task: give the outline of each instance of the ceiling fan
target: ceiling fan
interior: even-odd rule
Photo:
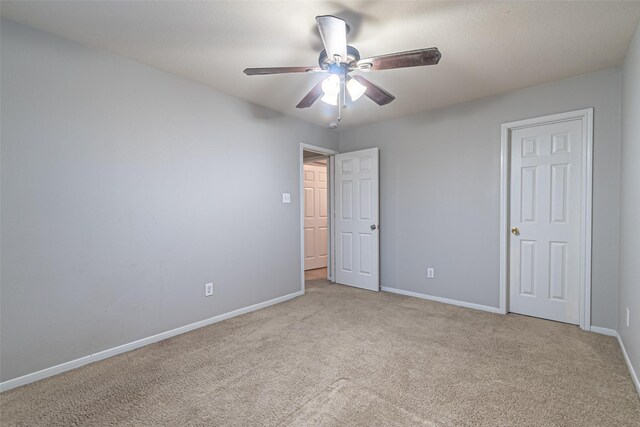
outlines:
[[[297,108],[308,108],[319,98],[326,103],[338,106],[338,122],[341,118],[341,108],[346,108],[346,97],[347,93],[352,101],[359,99],[363,94],[381,106],[391,103],[395,98],[392,94],[359,75],[350,76],[352,71],[375,71],[437,64],[442,56],[437,47],[394,53],[361,59],[357,49],[347,44],[346,37],[350,29],[344,20],[330,15],[316,17],[317,26],[325,48],[319,55],[319,67],[291,67],[247,68],[243,71],[247,76],[292,73],[328,73],[329,77],[315,85],[307,95],[298,103]]]

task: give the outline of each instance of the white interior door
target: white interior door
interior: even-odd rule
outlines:
[[[370,149],[335,155],[335,230],[336,242],[335,249],[336,263],[335,282],[375,291],[379,291],[379,152],[377,148]]]
[[[319,165],[310,165],[304,164],[304,266],[305,270],[327,267],[327,167]]]
[[[513,130],[511,136],[510,222],[511,226],[509,307],[512,312],[575,324],[580,324],[580,242],[582,196],[581,179],[582,173],[583,127],[580,119]]]

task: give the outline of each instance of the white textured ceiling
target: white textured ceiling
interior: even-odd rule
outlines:
[[[359,50],[362,57],[435,46],[443,53],[440,65],[366,73],[368,78],[396,96],[396,101],[382,108],[364,97],[345,112],[341,129],[409,114],[602,69],[620,64],[640,18],[640,1],[614,2],[492,2],[369,1],[361,2],[313,1],[154,2],[144,1],[90,1],[50,2],[2,1],[0,9],[3,17],[94,47],[101,48],[264,106],[324,126],[334,118],[334,110],[318,100],[310,109],[297,110],[295,105],[323,75],[306,74],[247,77],[241,71],[246,67],[289,66],[311,66],[316,64],[321,45],[314,21],[315,15],[330,14],[344,18],[352,29],[347,41]]]

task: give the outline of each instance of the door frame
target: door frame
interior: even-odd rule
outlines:
[[[510,174],[511,153],[510,146],[511,131],[518,129],[579,119],[582,120],[583,133],[582,144],[582,195],[580,241],[580,295],[579,300],[580,328],[591,331],[591,268],[592,246],[592,197],[593,139],[593,108],[587,108],[578,110],[505,123],[501,127],[500,192],[500,300],[499,310],[503,314],[507,314],[509,310],[508,292],[509,288],[509,238]]]
[[[334,200],[333,196],[334,192],[334,181],[333,176],[334,156],[340,152],[334,150],[312,145],[305,143],[299,143],[299,183],[300,205],[299,220],[300,218],[300,256],[301,278],[301,292],[305,292],[304,248],[304,164],[303,151],[313,152],[322,155],[328,156],[327,163],[327,186],[329,202],[328,207],[327,236],[327,265],[328,279],[333,282],[334,274],[334,247],[333,243],[334,217]]]

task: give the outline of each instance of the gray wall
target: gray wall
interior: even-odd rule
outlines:
[[[640,26],[629,48],[623,68],[622,97],[621,189],[620,193],[621,205],[620,239],[620,277],[618,331],[636,373],[640,376],[640,184]],[[626,326],[626,308],[630,310],[630,327]]]
[[[499,207],[500,125],[505,122],[589,107],[595,107],[594,162],[592,298],[592,325],[615,329],[617,310],[619,203],[620,90],[621,77],[618,68],[603,71],[385,122],[340,133],[340,152],[379,146],[381,159],[381,285],[430,295],[495,307],[499,306]],[[436,279],[426,279],[427,266],[436,268]]]
[[[300,141],[337,149],[337,134],[278,114],[134,62],[88,48],[3,20],[1,24],[1,238],[1,377],[3,381],[226,312],[300,290],[298,157]],[[204,298],[204,282],[215,282],[215,296]],[[281,205],[281,192],[292,192],[291,205]]]

